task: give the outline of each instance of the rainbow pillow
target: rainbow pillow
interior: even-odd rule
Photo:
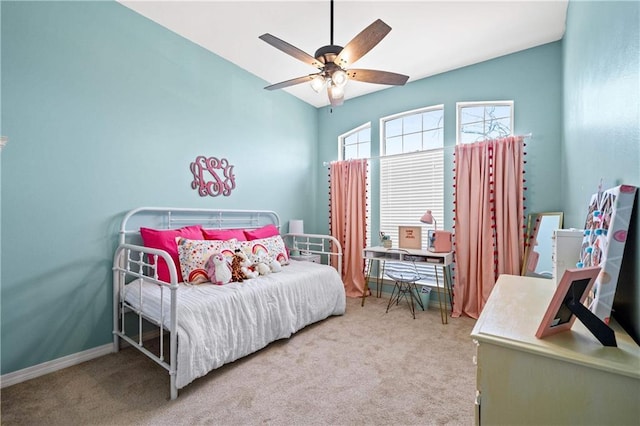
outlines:
[[[228,256],[232,257],[238,242],[234,239],[225,241],[219,240],[195,240],[180,237],[176,238],[180,267],[185,283],[196,284],[200,284],[209,282],[209,278],[206,270],[206,263],[210,256],[219,253],[226,257]]]
[[[289,258],[283,239],[279,234],[268,238],[256,239],[249,241],[244,241],[238,242],[238,247],[248,254],[252,260],[262,255],[262,257],[278,261],[281,265],[285,265],[289,263]]]

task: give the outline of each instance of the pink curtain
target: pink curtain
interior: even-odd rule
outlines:
[[[367,160],[351,160],[330,163],[330,226],[331,234],[341,243],[343,250],[343,262],[342,279],[344,283],[346,295],[350,297],[361,297],[365,289],[364,260],[362,254],[365,245],[366,235],[366,186]]]
[[[457,145],[455,151],[455,250],[456,272],[452,316],[457,317],[463,315],[478,318],[500,273],[519,275],[523,257],[524,239],[523,229],[524,225],[524,145],[522,136],[513,136],[505,138],[474,143]]]

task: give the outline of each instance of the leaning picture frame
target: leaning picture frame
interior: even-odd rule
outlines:
[[[567,269],[559,282],[535,335],[538,339],[571,329],[577,317],[597,339],[605,346],[616,346],[615,335],[610,328],[583,304],[602,269],[598,266],[583,268]]]
[[[420,250],[422,247],[422,237],[421,232],[422,228],[419,226],[399,226],[399,243],[398,247],[406,249],[415,249]]]

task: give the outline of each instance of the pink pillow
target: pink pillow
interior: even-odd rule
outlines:
[[[216,229],[206,229],[202,228],[202,234],[206,240],[218,240],[227,241],[232,239],[236,239],[238,241],[245,241],[247,240],[244,233],[242,229],[222,229],[224,230]]]
[[[195,240],[203,238],[202,229],[200,225],[194,225],[178,229],[168,230],[159,230],[141,227],[140,232],[145,247],[165,250],[171,257],[176,267],[178,282],[183,282],[177,248],[176,237],[182,237]],[[163,259],[159,259],[157,270],[159,279],[163,281],[169,282],[170,278],[168,266]],[[153,262],[153,258],[149,261]]]
[[[270,224],[263,227],[257,229],[247,230],[243,231],[245,235],[247,240],[251,241],[251,240],[267,238],[279,235],[278,229],[274,225]]]

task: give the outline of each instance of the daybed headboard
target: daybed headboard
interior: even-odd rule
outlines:
[[[142,207],[130,211],[123,218],[119,233],[119,243],[140,243],[140,226],[157,229],[174,229],[190,225],[201,224],[204,228],[217,229],[256,229],[266,225],[272,224],[280,229],[280,218],[276,212],[265,210],[239,210],[217,209],[177,208],[149,207]]]
[[[338,271],[342,271],[342,248],[337,239],[328,235],[302,234],[287,234],[282,232],[280,218],[276,212],[267,210],[200,209],[193,208],[141,207],[127,212],[122,220],[119,232],[119,245],[128,244],[141,245],[140,227],[144,227],[156,229],[174,229],[198,224],[207,229],[257,229],[267,225],[273,225],[280,230],[287,247],[307,253],[320,255],[323,263],[332,264]]]

